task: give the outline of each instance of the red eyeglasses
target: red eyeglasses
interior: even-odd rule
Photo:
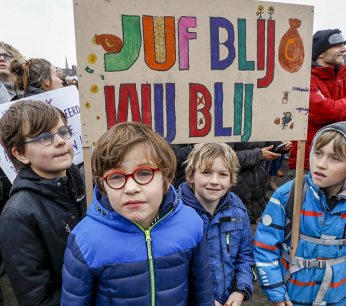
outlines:
[[[137,184],[141,185],[145,185],[151,182],[153,179],[155,171],[156,171],[160,170],[157,168],[155,169],[147,166],[143,166],[134,170],[134,172],[130,174],[126,174],[122,172],[115,171],[108,174],[107,176],[101,177],[101,179],[104,179],[108,186],[111,188],[116,190],[121,189],[124,187],[129,177],[132,177]]]

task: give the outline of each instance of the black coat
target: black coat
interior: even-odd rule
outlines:
[[[240,197],[248,211],[250,223],[254,224],[258,218],[262,215],[267,202],[266,196],[266,189],[267,187],[269,174],[264,167],[264,160],[261,149],[269,146],[273,143],[274,148],[281,142],[242,142],[240,143],[227,143],[235,150],[239,160],[240,167],[240,171],[237,176],[238,180],[237,184],[231,188],[231,191]]]
[[[61,271],[63,264],[63,258],[69,233],[85,215],[86,208],[84,184],[78,168],[74,165],[66,171],[68,176],[50,179],[46,179],[39,176],[28,167],[21,170],[14,181],[10,194],[10,198],[2,212],[0,220],[0,245],[5,269],[16,297],[20,305],[59,305],[61,289]]]

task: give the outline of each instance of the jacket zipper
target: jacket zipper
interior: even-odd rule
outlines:
[[[133,223],[137,225],[140,229],[140,230],[144,232],[146,240],[148,258],[149,264],[150,274],[151,294],[151,306],[155,306],[155,277],[153,263],[152,249],[151,242],[151,238],[150,233],[154,226],[167,217],[174,209],[171,209],[168,213],[151,226],[148,230],[144,230],[138,223],[134,222]]]
[[[147,250],[149,263],[150,273],[151,292],[151,305],[154,306],[155,304],[155,278],[153,264],[152,251],[151,244],[150,229],[144,231],[146,238]]]

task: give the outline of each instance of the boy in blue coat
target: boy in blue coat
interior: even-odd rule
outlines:
[[[254,254],[262,289],[274,306],[295,305],[346,305],[346,184],[346,121],[326,126],[318,131],[314,137],[311,148],[310,157],[310,168],[305,187],[306,191],[300,216],[300,236],[295,259],[290,257],[291,245],[291,237],[285,239],[285,226],[290,218],[285,214],[288,196],[292,181],[280,187],[273,195],[268,204],[256,231],[254,246]]]
[[[249,300],[252,294],[254,276],[252,270],[254,263],[252,252],[253,241],[248,217],[246,209],[239,198],[228,189],[236,182],[236,173],[238,169],[238,159],[234,151],[226,143],[204,143],[196,145],[187,158],[186,175],[187,183],[180,184],[179,195],[185,204],[194,208],[203,220],[208,242],[210,262],[212,270],[215,305],[234,306],[241,305],[243,300]]]
[[[182,305],[214,305],[211,277],[208,255],[205,251],[206,241],[203,235],[203,224],[196,212],[183,204],[170,184],[174,177],[176,165],[174,153],[167,142],[147,125],[132,122],[118,124],[109,130],[98,140],[92,155],[92,170],[96,183],[93,202],[89,208],[87,215],[72,232],[68,240],[68,246],[65,253],[63,273],[62,305],[153,305],[171,306]]]

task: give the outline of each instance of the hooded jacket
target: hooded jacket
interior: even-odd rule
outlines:
[[[309,104],[308,127],[307,137],[305,151],[304,169],[309,169],[309,154],[312,140],[317,131],[327,125],[336,122],[346,120],[346,65],[341,65],[337,71],[332,66],[324,67],[320,66],[316,63],[312,61],[310,92]],[[293,142],[288,165],[289,168],[296,168],[297,152],[297,142]]]
[[[285,210],[290,187],[291,181],[280,187],[273,195],[268,204],[256,231],[254,243],[254,256],[262,289],[271,302],[278,302],[289,298],[294,305],[311,305],[316,299],[320,290],[324,285],[325,276],[331,275],[331,282],[325,287],[326,293],[323,297],[323,301],[328,305],[346,305],[346,290],[345,286],[346,280],[346,244],[344,239],[346,235],[346,181],[341,192],[329,198],[322,189],[313,184],[311,174],[309,173],[307,183],[307,189],[300,216],[300,235],[296,256],[302,263],[302,269],[292,274],[285,285],[283,279],[289,267],[289,262],[284,258],[290,254],[291,238],[284,242],[284,228],[286,223]],[[313,151],[317,137],[327,130],[336,130],[340,132],[346,137],[346,122],[339,122],[325,127],[316,134],[312,144],[311,151]],[[335,264],[339,259],[340,263]],[[324,244],[320,244],[322,240]]]
[[[202,221],[193,209],[182,204],[173,187],[166,193],[162,202],[157,220],[146,230],[125,218],[113,210],[107,198],[95,187],[93,202],[87,211],[87,215],[70,234],[64,260],[61,305],[117,305],[121,306],[148,305],[176,306],[191,305],[214,305],[214,301],[210,269],[206,241],[203,235],[203,226]]]
[[[202,219],[204,224],[204,230],[206,234],[209,248],[210,263],[212,271],[214,294],[216,300],[223,305],[227,300],[230,294],[235,291],[241,291],[245,293],[245,300],[250,300],[253,289],[253,277],[252,268],[255,265],[252,252],[252,248],[253,240],[251,232],[250,225],[246,209],[239,198],[233,192],[227,192],[225,196],[221,199],[213,216],[201,205],[194,195],[194,193],[187,183],[183,183],[180,187],[178,192],[183,201],[183,203],[195,209]]]
[[[20,96],[16,95],[11,99],[11,101],[15,101],[23,98],[28,97],[39,94],[45,92],[45,91],[39,88],[33,87],[34,86],[29,86],[26,95],[22,90],[19,94],[19,95]]]
[[[1,215],[0,224],[0,243],[4,266],[9,278],[14,293],[20,305],[59,305],[61,289],[61,271],[63,263],[63,255],[66,247],[68,234],[82,218],[85,214],[86,207],[84,187],[81,175],[77,167],[73,165],[67,172],[67,176],[50,179],[40,177],[28,167],[20,170],[11,188],[10,197]]]
[[[265,161],[261,149],[273,145],[275,147],[281,143],[278,141],[276,142],[252,142],[228,143],[231,148],[235,151],[239,160],[240,167],[240,171],[237,176],[237,184],[231,187],[231,191],[240,197],[248,212],[249,219],[251,224],[255,224],[257,220],[262,214],[265,208],[267,200],[266,195],[266,190],[267,188],[269,175],[264,166]]]

